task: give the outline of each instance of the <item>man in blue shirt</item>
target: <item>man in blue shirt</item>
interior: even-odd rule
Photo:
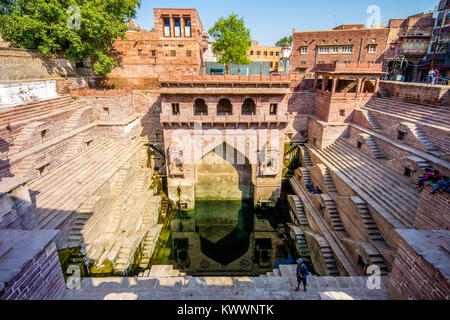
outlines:
[[[307,184],[306,183],[306,187],[309,192],[313,192],[314,190],[314,183],[313,185],[312,181],[309,180]]]
[[[307,290],[307,281],[306,281],[308,274],[309,276],[309,270],[308,272],[307,268],[302,259],[299,259],[295,262],[297,262],[297,272],[296,270],[297,280],[298,284],[296,289],[295,290],[295,291],[299,291],[301,281],[303,283],[305,293]]]

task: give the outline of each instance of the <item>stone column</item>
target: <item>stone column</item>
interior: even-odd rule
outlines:
[[[333,78],[331,93],[333,94],[336,93],[336,90],[338,78]]]
[[[374,94],[375,93],[376,95],[379,91],[379,88],[380,80],[378,77],[375,82]]]
[[[364,92],[365,85],[366,79],[367,78],[363,78],[361,84],[361,89],[360,94],[363,94]]]
[[[356,95],[359,95],[361,90],[362,83],[362,79],[358,78],[357,81]]]
[[[328,82],[328,78],[323,77],[322,82],[322,84],[321,89],[323,93],[325,91],[327,82]]]
[[[317,79],[318,81],[317,76],[316,74],[314,78],[313,90],[315,90],[317,85]]]

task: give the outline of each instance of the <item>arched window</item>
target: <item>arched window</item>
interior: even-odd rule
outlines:
[[[232,105],[230,100],[225,98],[224,98],[220,100],[217,106],[217,115],[231,115],[232,113]]]
[[[242,106],[242,115],[254,115],[256,112],[256,105],[253,99],[249,98],[246,98]]]
[[[196,99],[194,103],[194,115],[208,115],[208,107],[204,100],[199,98],[200,99]]]

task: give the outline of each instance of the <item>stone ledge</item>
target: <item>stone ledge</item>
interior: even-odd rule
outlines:
[[[59,232],[58,230],[34,230],[30,231],[20,230],[0,230],[0,242],[7,243],[14,248],[0,261],[0,283],[6,283],[14,278],[18,274],[19,274],[27,263],[28,263],[47,247],[53,240]]]

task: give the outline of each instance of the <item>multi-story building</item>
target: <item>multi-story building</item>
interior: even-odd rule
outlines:
[[[449,44],[450,36],[449,29],[450,31],[450,0],[441,0],[434,13],[435,23],[431,41],[428,50],[428,52],[420,67],[423,71],[424,74],[428,74],[428,71],[433,68],[439,70],[441,77],[450,77],[450,48]]]
[[[196,74],[200,73],[203,63],[203,53],[208,47],[208,38],[196,9],[154,9],[154,21],[155,27],[150,31],[142,30],[134,23],[129,23],[129,28],[125,39],[116,41],[113,48],[120,65],[112,71],[108,78],[118,77],[125,78],[157,78],[159,73],[177,73]]]
[[[323,31],[297,32],[294,28],[293,35],[293,43],[292,54],[290,60],[290,73],[296,73],[303,74],[311,72],[317,64],[342,63],[350,64],[353,63],[383,63],[389,30],[383,26],[377,25],[370,29],[365,28],[364,25],[342,25],[331,30]]]
[[[425,79],[425,72],[419,69],[421,60],[426,56],[432,33],[435,20],[431,12],[425,12],[408,17],[405,19],[391,19],[389,22],[389,34],[387,50],[385,55],[385,59],[388,65],[388,72],[391,78],[395,79],[397,75],[404,76],[404,80],[408,82],[416,82]],[[404,62],[402,68],[392,68],[392,61]]]
[[[252,41],[251,46],[247,53],[248,57],[251,62],[270,62],[270,72],[284,72],[284,70],[281,70],[280,67],[281,47],[269,46],[259,46],[258,41]]]

